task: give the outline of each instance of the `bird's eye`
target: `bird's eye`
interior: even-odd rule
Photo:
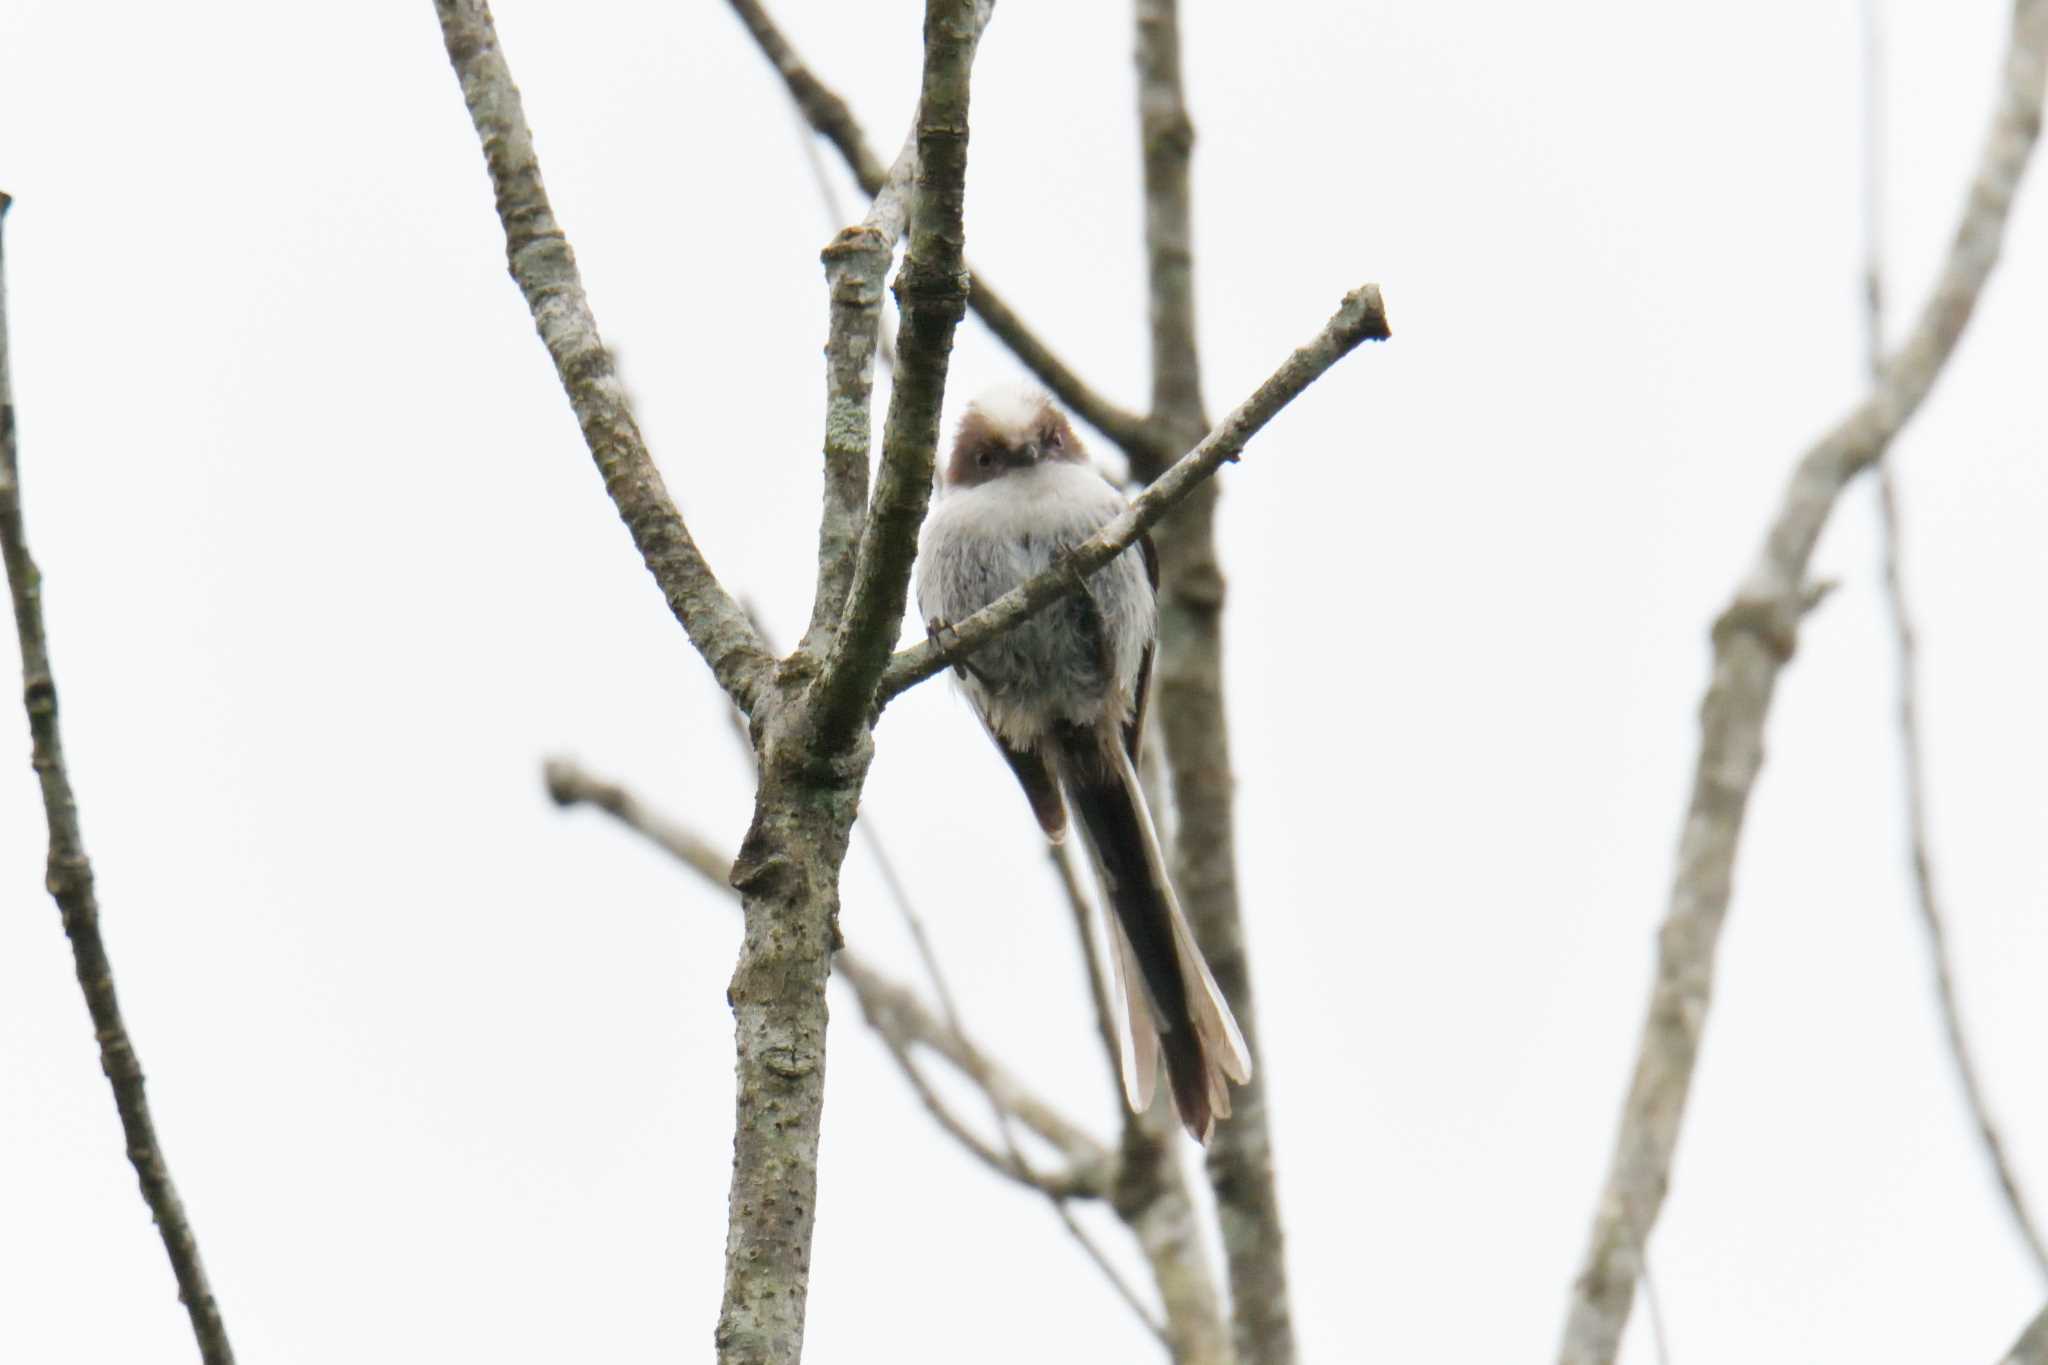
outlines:
[[[1042,443],[1047,449],[1056,450],[1064,448],[1065,442],[1065,434],[1056,427],[1047,430]]]
[[[995,456],[991,449],[984,447],[978,453],[976,459],[979,466],[983,468],[990,468],[995,462]]]

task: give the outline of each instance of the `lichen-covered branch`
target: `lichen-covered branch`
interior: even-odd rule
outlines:
[[[649,453],[591,312],[572,250],[552,212],[517,88],[500,50],[488,4],[481,0],[434,0],[444,42],[481,143],[506,240],[508,262],[560,378],[611,499],[672,611],[723,687],[743,709],[751,711],[772,661],[741,610],[719,582],[692,538]]]
[[[820,649],[837,626],[847,601],[866,519],[871,441],[871,403],[880,328],[882,291],[894,244],[873,224],[845,227],[822,252],[830,298],[830,319],[826,352],[827,388],[823,447],[825,486],[820,526],[818,576],[810,623],[803,642],[807,651]]]
[[[125,1146],[144,1199],[157,1226],[202,1358],[209,1365],[231,1365],[234,1358],[220,1310],[205,1273],[193,1229],[177,1192],[152,1120],[142,1067],[120,1011],[110,961],[101,935],[93,872],[83,845],[78,808],[65,763],[58,718],[58,700],[42,613],[41,576],[26,543],[19,476],[15,412],[11,386],[3,252],[0,252],[0,552],[9,586],[23,670],[23,695],[32,741],[32,760],[46,813],[49,844],[46,884],[59,910],[123,1130]],[[0,192],[0,227],[12,202]]]
[[[1348,294],[1337,312],[1312,341],[1300,348],[1204,438],[1133,501],[1127,510],[1041,573],[944,632],[941,640],[926,640],[893,656],[881,680],[880,695],[884,702],[938,672],[1066,594],[1079,590],[1086,578],[1121,553],[1228,462],[1235,461],[1254,435],[1307,387],[1363,341],[1390,335],[1378,287],[1366,285]]]
[[[970,270],[969,307],[1035,377],[1074,413],[1107,435],[1122,448],[1152,449],[1155,443],[1145,419],[1108,401],[1054,354],[978,272]],[[829,141],[844,160],[865,194],[881,196],[890,177],[890,169],[875,155],[844,101],[817,78],[757,0],[728,0],[733,9],[784,82],[796,106],[814,130]]]
[[[2044,1282],[2048,1284],[2048,1251],[2005,1149],[1964,1029],[1941,902],[1937,892],[1927,820],[1924,748],[1920,727],[1918,637],[1905,583],[1903,539],[1897,482],[1888,456],[1875,463],[1875,483],[1881,543],[1883,592],[1895,639],[1897,663],[1897,714],[1911,871],[1915,902],[1926,933],[1939,1011],[1963,1098],[2016,1233]],[[1864,0],[1863,13],[1864,97],[1865,350],[1872,382],[1882,380],[1885,288],[1882,219],[1883,108],[1881,95],[1884,48],[1877,0]]]
[[[879,680],[901,627],[918,535],[930,500],[944,393],[954,332],[966,308],[967,283],[962,262],[971,67],[986,11],[978,13],[975,0],[927,0],[925,27],[925,57],[916,131],[916,168],[905,260],[894,284],[902,319],[876,490],[864,526],[845,612],[807,704],[821,748],[835,749],[872,717]]]
[[[1632,1304],[1642,1253],[1662,1206],[1711,998],[1715,948],[1725,919],[1742,819],[1762,761],[1764,724],[1779,674],[1791,657],[1804,604],[1803,583],[1814,545],[1847,482],[1875,462],[1921,404],[1952,354],[1999,255],[2013,197],[2039,134],[2048,33],[2048,0],[2019,0],[1991,128],[1943,269],[1904,344],[1886,360],[1874,391],[1801,456],[1757,558],[1713,629],[1712,677],[1701,711],[1701,743],[1668,911],[1658,939],[1657,968],[1637,1061],[1580,1273],[1574,1284],[1559,1358],[1567,1365],[1606,1365],[1614,1360]]]

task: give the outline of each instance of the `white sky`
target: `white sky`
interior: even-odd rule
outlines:
[[[539,760],[573,754],[728,844],[747,822],[747,777],[716,696],[612,516],[504,263],[481,161],[427,3],[11,4],[0,10],[0,174],[29,533],[44,570],[67,739],[122,992],[171,1160],[243,1360],[702,1360],[716,1315],[729,1159],[731,910],[599,816],[549,807]],[[1708,624],[1748,560],[1795,453],[1859,393],[1857,11],[1852,3],[1235,6],[1189,2],[1187,72],[1198,125],[1197,247],[1211,406],[1228,408],[1363,279],[1384,284],[1397,340],[1351,358],[1222,476],[1243,877],[1305,1361],[1541,1359],[1553,1352],[1634,1048],[1695,742]],[[1740,863],[1713,1018],[1654,1264],[1677,1361],[1993,1361],[2043,1297],[1996,1204],[1945,1059],[1903,868],[1889,645],[1876,592],[1871,488],[1853,489],[1816,565],[1840,580],[1782,686]],[[718,570],[792,640],[808,607],[822,385],[824,214],[779,85],[719,3],[501,0],[497,12],[555,200],[666,474]],[[1969,1022],[2019,1172],[2047,1205],[2048,696],[2048,427],[2040,400],[2048,246],[2037,168],[1978,321],[1899,454],[1924,643],[1935,837]],[[1152,1347],[1036,1200],[995,1184],[933,1129],[837,994],[808,1342],[816,1361],[1150,1360]],[[0,1358],[27,1362],[184,1361],[192,1344],[130,1171],[42,871],[41,822],[19,719],[0,726]],[[969,253],[1076,366],[1133,404],[1146,384],[1127,7],[1006,0],[975,85]],[[977,1033],[1106,1133],[1114,1119],[1068,932],[1021,803],[957,697],[932,685],[889,711],[864,809],[896,850]],[[1892,5],[1890,228],[1900,324],[1937,264],[1987,119],[2005,4]],[[892,150],[914,99],[919,6],[780,0],[797,42]],[[909,972],[903,935],[858,847],[846,873],[848,938]],[[966,391],[1015,371],[972,322],[953,369]]]

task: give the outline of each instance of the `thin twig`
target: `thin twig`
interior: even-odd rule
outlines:
[[[919,1001],[915,993],[846,947],[837,954],[834,975],[848,982],[869,1022],[894,1052],[896,1046],[927,1049],[946,1060],[1022,1125],[1061,1153],[1069,1169],[1057,1175],[1040,1173],[1043,1182],[1075,1197],[1098,1197],[1106,1187],[1111,1155],[1104,1144],[1031,1092],[965,1036],[949,1028]],[[619,784],[591,775],[569,760],[552,759],[543,768],[549,797],[561,806],[591,805],[662,849],[725,894],[734,895],[729,879],[732,859],[687,828],[656,813]],[[1003,1174],[1020,1179],[1026,1172],[1006,1169]]]
[[[720,683],[742,709],[751,711],[773,661],[693,540],[646,446],[588,303],[573,253],[548,201],[521,99],[501,52],[488,5],[481,0],[434,0],[445,46],[481,143],[506,240],[509,268],[531,311],[609,494],[671,610]]]
[[[32,741],[32,759],[46,813],[49,843],[46,885],[58,906],[123,1131],[126,1149],[167,1254],[203,1360],[209,1365],[231,1365],[234,1358],[220,1310],[205,1273],[193,1229],[174,1185],[146,1097],[144,1073],[120,1010],[110,962],[100,931],[94,876],[83,845],[78,808],[65,763],[58,718],[58,700],[42,612],[42,581],[26,542],[17,454],[15,409],[11,389],[3,254],[0,254],[0,557],[4,557],[23,669],[23,695]],[[0,191],[0,227],[12,202]]]
[[[1011,1172],[1032,1172],[1029,1182],[1044,1191],[1058,1221],[1108,1279],[1117,1294],[1152,1334],[1167,1345],[1165,1330],[1122,1275],[1068,1210],[1066,1197],[1033,1173],[1016,1140],[1010,1111],[989,1094],[989,1105]],[[966,1037],[965,1024],[922,919],[871,821],[858,823],[886,887],[913,940],[949,1030],[956,1036]],[[911,1066],[913,1082],[943,1125],[948,1121]],[[978,1140],[947,1125],[957,1138],[972,1149],[980,1149]]]
[[[1107,1062],[1109,1082],[1118,1108],[1122,1111],[1126,1104],[1121,1082],[1116,1020],[1104,977],[1104,968],[1093,928],[1093,912],[1074,859],[1070,842],[1047,843],[1048,858],[1061,887],[1063,900],[1067,904],[1081,949],[1099,1035]]]
[[[978,273],[970,270],[970,309],[1065,406],[1124,448],[1154,449],[1157,443],[1144,418],[1115,405],[1089,386],[1048,347]],[[865,194],[881,195],[889,177],[889,169],[872,150],[846,104],[812,73],[757,0],[728,0],[733,9],[784,82],[794,103],[814,129],[838,150]]]
[[[2039,133],[2048,32],[2048,0],[2019,0],[1992,126],[1941,275],[1903,345],[1886,362],[1874,391],[1801,456],[1762,548],[1713,630],[1713,674],[1701,711],[1702,741],[1668,911],[1659,936],[1658,965],[1636,1064],[1580,1273],[1575,1280],[1559,1358],[1566,1365],[1606,1365],[1614,1360],[1632,1304],[1637,1267],[1662,1206],[1710,1003],[1715,950],[1725,919],[1743,816],[1762,761],[1764,724],[1779,675],[1792,654],[1804,605],[1802,587],[1814,544],[1847,483],[1877,460],[1919,407],[1951,356],[1998,257],[2013,198]]]
[[[1223,465],[1236,460],[1252,437],[1292,400],[1365,339],[1385,339],[1389,334],[1378,287],[1366,285],[1349,293],[1338,311],[1311,342],[1300,348],[1204,438],[1139,495],[1123,513],[1033,578],[942,633],[944,640],[925,640],[894,655],[882,677],[878,694],[884,702],[1017,625],[1058,598],[1079,590],[1086,578],[1120,554]]]
[[[1671,1359],[1664,1315],[1655,1280],[1646,1256],[1640,1269],[1640,1278],[1646,1303],[1657,1365],[1670,1365]]]
[[[2048,1248],[2031,1213],[1996,1124],[1963,1025],[1942,907],[1936,889],[1926,811],[1925,748],[1920,727],[1918,637],[1904,581],[1902,518],[1892,460],[1888,456],[1877,461],[1875,483],[1880,525],[1883,591],[1896,642],[1898,726],[1905,795],[1905,810],[1915,902],[1925,930],[1943,1027],[1963,1097],[2015,1231],[2044,1281],[2048,1283]],[[1879,0],[1863,0],[1865,149],[1863,195],[1865,226],[1865,350],[1873,383],[1883,379],[1884,298],[1882,73],[1884,51]]]

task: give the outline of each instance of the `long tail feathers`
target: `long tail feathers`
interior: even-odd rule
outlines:
[[[1250,1055],[1225,999],[1209,971],[1172,888],[1135,771],[1121,745],[1103,745],[1091,734],[1077,731],[1061,738],[1059,770],[1063,785],[1096,864],[1111,911],[1111,958],[1124,1017],[1117,1021],[1125,1093],[1134,1110],[1143,1111],[1152,1099],[1158,1060],[1163,1055],[1178,1114],[1191,1135],[1205,1143],[1216,1119],[1231,1114],[1227,1082],[1247,1083],[1251,1074]]]

